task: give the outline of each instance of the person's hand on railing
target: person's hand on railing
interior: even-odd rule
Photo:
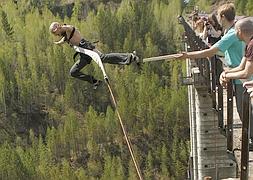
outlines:
[[[253,79],[252,81],[248,81],[243,83],[243,88],[244,86],[247,90],[247,91],[250,95],[250,97],[253,97]]]
[[[243,87],[246,87],[247,89],[253,87],[253,80],[249,81],[243,83]]]
[[[219,81],[220,81],[221,86],[222,86],[226,88],[227,86],[227,82],[228,84],[229,79],[226,78],[226,73],[224,70],[220,75]]]
[[[247,90],[247,91],[250,95],[251,99],[253,96],[253,87],[252,87],[248,89]]]

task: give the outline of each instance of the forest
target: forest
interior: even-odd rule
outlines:
[[[184,43],[182,39],[183,29],[176,17],[182,13],[186,16],[183,10],[185,6],[184,1],[178,0],[74,0],[1,0],[0,5],[1,20],[0,33],[0,142],[0,179],[9,180],[47,179],[56,180],[81,180],[85,179],[120,180],[134,180],[138,178],[132,161],[111,100],[109,92],[105,84],[94,91],[89,83],[72,78],[69,74],[70,67],[74,64],[73,55],[75,51],[67,43],[60,47],[54,44],[55,39],[48,30],[50,24],[55,21],[73,25],[78,28],[84,37],[91,41],[99,41],[95,46],[103,52],[132,52],[134,49],[141,58],[174,53],[184,50]],[[182,80],[186,75],[185,61],[144,63],[140,68],[134,64],[126,66],[104,64],[118,103],[118,109],[121,115],[144,179],[173,179],[177,180],[186,179],[190,144],[189,139],[188,101],[187,86],[182,85]],[[211,12],[213,7],[219,1],[207,0],[190,0],[187,8],[192,9],[195,5],[207,12]],[[238,13],[253,14],[253,2],[249,0],[237,0]],[[103,80],[101,69],[93,62],[82,71]]]

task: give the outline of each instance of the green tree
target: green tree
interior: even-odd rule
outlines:
[[[147,158],[146,162],[145,175],[145,179],[150,180],[154,179],[154,173],[153,162],[153,158],[151,152],[149,152]]]
[[[25,179],[29,178],[27,171],[24,166],[20,158],[15,149],[11,148],[11,146],[5,143],[6,144],[1,145],[0,148],[0,175],[2,179],[16,179],[18,180]]]
[[[113,165],[114,165],[116,170],[116,174],[114,178],[116,180],[122,180],[126,179],[124,172],[123,165],[122,167],[122,162],[120,158],[121,157],[117,157],[113,159]]]
[[[253,1],[248,1],[246,6],[247,8],[247,15],[251,15],[253,12]]]
[[[69,179],[73,180],[71,179],[75,180],[76,178],[76,177],[73,170],[72,169],[69,164],[69,162],[64,159],[62,163],[62,172],[61,179],[64,180],[71,180]]]
[[[128,178],[128,180],[138,180],[139,178],[136,171],[134,164],[132,160],[130,160],[129,163]]]
[[[168,168],[168,164],[170,164],[168,156],[167,149],[165,145],[162,146],[161,161],[161,178],[162,180],[166,180],[169,179],[170,176]]]
[[[13,36],[14,32],[13,28],[9,22],[8,19],[7,13],[3,10],[2,9],[1,16],[1,20],[3,29],[5,32],[8,38],[13,39]]]
[[[248,2],[248,0],[236,0],[235,2],[236,8],[239,13],[243,15],[244,13],[245,11],[246,13],[246,6]]]

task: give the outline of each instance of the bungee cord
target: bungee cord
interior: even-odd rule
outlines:
[[[122,119],[118,110],[116,100],[109,82],[108,76],[106,74],[103,64],[99,55],[95,52],[91,50],[85,49],[77,46],[73,46],[73,47],[77,52],[89,55],[99,66],[104,76],[104,79],[108,87],[112,100],[115,110],[119,120],[122,131],[124,135],[124,137],[127,143],[128,149],[130,153],[132,159],[137,173],[140,180],[143,180],[143,178],[137,161],[134,155],[134,152],[127,134],[127,132],[124,126]]]
[[[106,83],[107,83],[108,89],[109,89],[113,104],[114,104],[114,107],[120,123],[122,131],[124,135],[125,140],[126,140],[129,151],[135,167],[137,173],[140,180],[143,180],[143,178],[137,161],[136,160],[133,149],[131,145],[131,143],[129,139],[125,128],[121,117],[117,107],[117,104],[111,87],[108,79],[105,79]]]

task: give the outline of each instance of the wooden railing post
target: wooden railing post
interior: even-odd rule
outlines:
[[[217,83],[216,81],[217,85],[218,99],[218,105],[217,109],[218,113],[218,127],[222,129],[224,128],[224,122],[223,105],[223,88],[220,84],[219,81],[219,77],[221,73],[223,70],[222,66],[223,66],[221,61],[220,60],[216,60],[216,73]]]
[[[233,151],[233,85],[232,80],[230,80],[227,85],[227,133],[226,131],[227,135],[227,150],[232,151]]]
[[[249,114],[251,106],[250,102],[249,93],[248,95],[247,90],[246,88],[243,95],[243,99],[242,112],[243,110],[242,117],[242,137],[241,156],[241,175],[240,179],[243,180],[248,180],[248,175],[249,155],[249,115],[251,114]]]
[[[211,88],[212,106],[214,110],[215,109],[216,110],[217,109],[216,96],[217,78],[216,71],[217,70],[216,67],[216,63],[217,59],[214,57],[212,57],[211,60],[211,72],[212,76],[210,77],[212,77]]]

